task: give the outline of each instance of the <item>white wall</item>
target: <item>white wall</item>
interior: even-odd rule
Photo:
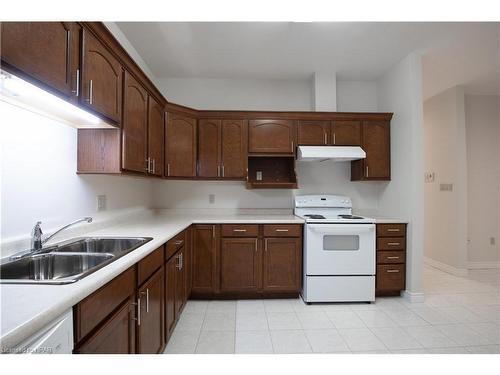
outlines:
[[[151,207],[151,182],[146,179],[112,176],[80,176],[76,174],[77,130],[71,127],[4,102],[0,101],[1,124],[0,128],[1,180],[1,234],[2,242],[15,237],[29,235],[31,228],[37,220],[43,221],[43,227],[46,233],[59,226],[86,215],[96,216],[96,197],[99,194],[107,194],[107,211],[100,214],[109,215],[112,211],[133,207]]]
[[[374,112],[378,111],[377,94],[377,81],[337,81],[337,110],[341,112]]]
[[[450,271],[461,274],[465,273],[467,252],[466,244],[467,234],[467,165],[466,160],[464,91],[462,87],[455,87],[424,101],[425,155],[425,171],[435,173],[435,182],[425,184],[425,256],[431,259],[452,267]],[[453,191],[440,191],[440,184],[453,184]]]
[[[468,209],[468,259],[469,265],[481,266],[498,264],[500,260],[500,253],[498,244],[499,236],[499,213],[498,209],[500,202],[499,180],[500,176],[500,122],[498,102],[499,96],[483,95],[465,95],[465,118],[467,153]],[[490,237],[496,237],[496,245],[490,244]]]
[[[299,110],[310,111],[312,104],[312,89],[309,80],[296,80],[230,79],[182,78],[169,78],[158,80],[160,92],[171,102],[200,109],[241,110]]]
[[[422,286],[423,218],[423,149],[422,145],[423,131],[422,123],[421,56],[413,52],[394,66],[378,80],[378,110],[386,112],[395,112],[391,124],[391,182],[385,185],[379,200],[379,211],[385,215],[409,219],[407,249],[407,275],[406,288],[410,298],[421,299]]]

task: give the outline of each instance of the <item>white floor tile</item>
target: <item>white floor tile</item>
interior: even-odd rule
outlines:
[[[500,354],[500,345],[489,345],[485,346],[478,346],[466,347],[466,348],[469,353],[478,354]]]
[[[389,308],[384,310],[383,311],[399,326],[417,326],[428,325],[430,324],[415,313],[409,309],[405,308]]]
[[[199,331],[184,331],[174,330],[172,336],[168,342],[165,351],[166,354],[194,354],[198,340],[200,334]]]
[[[489,340],[494,344],[500,344],[500,326],[495,323],[488,322],[484,323],[472,323],[466,324],[467,327],[487,338]]]
[[[323,311],[322,306],[322,304],[315,303],[311,304],[308,304],[303,301],[302,298],[300,298],[296,300],[291,300],[291,305],[295,312],[310,312]]]
[[[396,327],[397,325],[384,311],[380,310],[369,310],[367,311],[355,311],[363,322],[364,322],[367,327]]]
[[[282,354],[287,353],[311,353],[312,351],[308,341],[303,330],[271,330],[271,335],[274,352]]]
[[[265,330],[259,331],[237,331],[236,333],[235,352],[238,354],[262,354],[273,353],[273,349],[270,335],[269,331]]]
[[[196,353],[211,354],[227,354],[234,353],[235,349],[235,331],[202,331],[199,338],[198,343],[196,347]]]
[[[252,312],[236,313],[236,331],[252,331],[269,330],[268,325],[266,313],[262,311]]]
[[[461,306],[450,306],[452,307],[447,307],[435,308],[439,311],[449,316],[450,316],[458,322],[462,323],[484,322],[488,320],[471,311],[465,307]]]
[[[206,312],[209,302],[210,301],[198,300],[188,300],[185,307],[183,311],[183,313],[199,313],[203,314]]]
[[[352,311],[351,307],[352,305],[351,304],[343,303],[330,303],[328,304],[321,304],[321,309],[325,312],[331,312],[348,311]]]
[[[366,328],[366,326],[357,314],[353,311],[328,311],[326,313],[331,322],[334,324],[335,328],[339,329],[350,328]]]
[[[318,329],[314,330],[305,330],[305,334],[314,353],[338,353],[349,352],[350,350],[346,343],[340,335],[336,329]]]
[[[232,300],[224,301],[212,300],[214,301],[210,301],[207,307],[207,312],[222,312],[231,313],[229,312],[235,313],[236,309],[236,301]]]
[[[352,351],[363,351],[382,350],[386,350],[385,345],[367,328],[357,328],[355,329],[339,329],[340,334],[346,342],[349,347]]]
[[[178,322],[173,332],[180,331],[200,331],[204,320],[205,314],[201,313],[197,313],[183,312],[180,317]]]
[[[426,354],[429,352],[425,349],[421,348],[419,349],[411,349],[395,350],[391,350],[391,353],[396,354]]]
[[[296,312],[297,316],[303,329],[313,329],[330,328],[334,328],[332,323],[324,312],[320,311],[313,312]]]
[[[263,300],[238,300],[236,304],[236,310],[238,313],[241,312],[265,312]]]
[[[431,354],[467,354],[470,352],[464,347],[446,347],[444,348],[429,348],[428,351]]]
[[[427,306],[417,307],[411,310],[414,312],[427,322],[431,324],[452,324],[458,322],[454,318],[444,313],[439,311],[435,308]]]
[[[385,349],[380,349],[376,350],[368,350],[352,351],[352,354],[391,354],[391,352],[389,350]]]
[[[294,312],[294,310],[292,304],[289,299],[271,299],[267,300],[264,300],[264,307],[266,312]]]
[[[207,312],[205,316],[204,323],[203,321],[202,331],[235,331],[235,313],[225,312]]]
[[[302,328],[295,312],[267,312],[268,325],[270,330],[289,330],[302,329]]]
[[[444,334],[451,339],[456,342],[461,346],[476,346],[493,344],[487,337],[482,335],[471,329],[462,324],[453,324],[451,325],[443,325],[435,326],[435,328],[440,330]]]
[[[371,330],[385,345],[389,350],[407,349],[411,349],[422,348],[422,345],[420,344],[412,337],[405,331],[401,328],[397,327],[391,327],[387,328],[371,328]]]
[[[429,348],[452,347],[459,346],[459,344],[449,338],[443,333],[434,326],[420,326],[416,327],[405,327],[404,329],[416,340],[425,348]]]

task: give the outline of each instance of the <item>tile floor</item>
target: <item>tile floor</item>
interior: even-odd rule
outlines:
[[[500,274],[498,270],[472,271],[467,278],[457,277],[432,268],[424,268],[424,278],[425,302],[412,304],[399,297],[378,298],[374,304],[333,304],[305,305],[301,299],[217,301],[188,301],[172,337],[164,353],[396,353],[500,353]]]

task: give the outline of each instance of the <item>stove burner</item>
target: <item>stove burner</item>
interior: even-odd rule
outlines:
[[[309,214],[307,215],[303,215],[306,217],[313,219],[326,219],[323,215],[313,214]]]
[[[338,215],[339,218],[346,219],[354,219],[352,220],[359,219],[364,219],[363,217],[351,215]]]

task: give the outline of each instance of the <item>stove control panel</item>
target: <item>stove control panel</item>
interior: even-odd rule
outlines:
[[[350,208],[352,207],[352,203],[350,198],[345,196],[329,195],[302,195],[295,197],[295,207],[331,207]]]

